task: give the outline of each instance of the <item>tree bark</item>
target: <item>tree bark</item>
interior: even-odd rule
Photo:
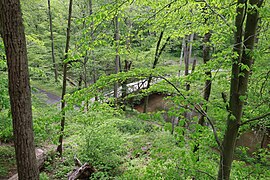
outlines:
[[[31,94],[29,78],[28,65],[26,43],[21,10],[19,0],[0,0],[0,19],[2,26],[2,36],[4,43],[7,61],[8,68],[9,90],[13,127],[14,141],[16,157],[17,168],[19,179],[24,180],[35,180],[39,179],[39,175],[35,153],[34,137],[33,130],[32,113],[31,98]]]
[[[224,139],[222,145],[222,150],[220,158],[220,164],[218,176],[218,180],[229,180],[230,176],[231,167],[233,160],[235,145],[236,140],[241,122],[243,111],[243,107],[246,97],[247,90],[248,86],[248,82],[252,61],[252,53],[254,46],[259,15],[257,8],[261,7],[262,1],[256,0],[250,0],[249,2],[251,6],[249,9],[245,9],[247,16],[244,34],[244,41],[242,41],[242,32],[243,22],[245,12],[244,11],[243,6],[238,6],[237,11],[236,24],[237,30],[235,34],[235,43],[236,43],[234,50],[238,53],[243,49],[242,54],[238,54],[240,64],[233,61],[232,73],[231,86],[229,108],[229,115],[227,121],[227,128],[225,132]],[[244,42],[244,45],[240,50],[236,48],[238,45],[237,41]],[[244,4],[242,0],[239,0],[238,5]],[[248,67],[248,69],[242,67],[244,66]],[[251,7],[256,6],[258,7]]]
[[[54,42],[53,29],[52,24],[51,9],[50,0],[48,0],[48,12],[50,27],[50,35],[51,43],[51,47],[52,53],[51,51],[52,56],[52,60],[54,71],[55,78],[55,82],[59,81],[58,80],[58,73],[57,69],[58,69],[55,59],[54,50]]]
[[[65,109],[64,111],[65,106],[65,102],[64,97],[66,93],[67,75],[67,67],[68,63],[64,62],[63,65],[63,82],[62,89],[61,106],[62,115],[61,124],[61,133],[59,137],[59,144],[57,148],[57,152],[59,153],[60,157],[62,157],[63,147],[63,137],[65,122]],[[73,0],[70,0],[69,4],[69,8],[68,23],[67,30],[66,43],[64,59],[65,61],[68,57],[68,54],[70,38],[71,19],[72,11],[72,6]]]

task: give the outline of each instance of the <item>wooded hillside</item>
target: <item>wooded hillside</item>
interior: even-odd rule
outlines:
[[[221,180],[236,179],[270,179],[270,81],[269,40],[270,6],[269,1],[259,0],[171,0],[150,1],[146,0],[80,0],[76,1],[34,0],[0,0],[0,179],[7,179],[18,172],[19,179],[38,179],[38,168],[34,156],[35,148],[41,148],[46,152],[44,164],[39,173],[39,179],[217,179]]]

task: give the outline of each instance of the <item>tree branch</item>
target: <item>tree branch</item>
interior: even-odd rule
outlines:
[[[244,122],[239,125],[240,126],[250,123],[254,121],[262,119],[270,115],[270,112],[269,112],[265,114],[254,118],[248,120]]]
[[[167,45],[169,40],[170,40],[170,37],[167,38],[165,43],[164,44],[161,48],[159,51],[159,49],[164,33],[164,32],[163,30],[160,34],[157,44],[155,54],[154,62],[152,68],[153,69],[155,69],[159,59],[166,46]],[[150,85],[152,79],[152,75],[151,74],[148,80],[147,89],[151,86]]]
[[[157,44],[155,54],[155,59],[153,64],[153,68],[152,66],[153,70],[156,66],[158,59],[159,49],[161,41],[163,37],[164,32],[163,30],[160,34]]]
[[[262,97],[264,87],[266,83],[267,82],[270,75],[270,71],[268,71],[265,78],[264,82],[263,82],[261,87],[260,90],[260,94]]]
[[[214,14],[218,15],[225,23],[228,27],[232,27],[231,26],[228,22],[224,16],[215,11],[211,5],[205,0],[200,0],[202,1],[196,1],[199,2],[204,2]]]
[[[197,172],[202,173],[208,175],[211,179],[215,180],[216,178],[210,174],[204,171],[198,170],[196,170]]]
[[[153,18],[158,14],[163,11],[166,7],[170,7],[171,5],[172,4],[176,2],[175,0],[172,1],[164,6],[156,12],[146,20],[143,24],[144,25],[151,19]]]
[[[116,10],[123,6],[125,3],[129,2],[129,0],[125,0],[127,1],[124,1],[119,5],[115,7],[115,8],[110,11],[109,11],[107,16],[113,13],[117,13],[117,11]],[[104,17],[99,24],[98,23],[92,31],[91,34],[92,37],[95,32],[96,34],[96,32],[100,25],[102,25],[102,23],[106,21],[106,17]]]
[[[157,55],[157,58],[158,60],[164,50],[170,39],[170,35],[166,40],[166,41],[162,47]]]

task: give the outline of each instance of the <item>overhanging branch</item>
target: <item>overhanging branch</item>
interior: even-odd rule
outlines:
[[[255,121],[262,119],[270,115],[270,112],[269,112],[265,114],[254,118],[248,120],[240,124],[239,126],[241,126],[252,122]]]

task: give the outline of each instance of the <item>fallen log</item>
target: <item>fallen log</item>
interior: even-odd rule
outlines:
[[[82,164],[78,158],[74,157],[74,160],[76,167],[73,171],[68,174],[68,180],[85,179],[89,179],[89,178],[92,174],[96,172],[96,169],[90,164],[86,163],[82,165]]]
[[[51,150],[55,150],[55,146],[50,146],[52,147],[44,148],[46,149],[36,148],[35,151],[37,160],[37,164],[40,171],[43,168],[44,164],[44,163],[46,160],[48,156],[48,152],[53,151]],[[18,175],[16,172],[16,174],[9,178],[8,180],[18,180]]]

